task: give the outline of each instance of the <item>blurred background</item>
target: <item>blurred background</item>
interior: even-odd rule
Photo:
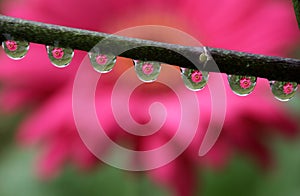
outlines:
[[[71,195],[142,195],[181,196],[200,195],[211,196],[226,195],[291,196],[300,194],[300,97],[299,88],[293,100],[283,103],[275,99],[270,90],[267,80],[259,79],[257,86],[252,94],[246,97],[239,97],[232,93],[224,76],[226,89],[227,107],[226,119],[219,139],[211,151],[203,157],[198,157],[198,150],[204,133],[207,128],[211,111],[206,107],[198,128],[198,133],[188,149],[172,162],[161,168],[145,172],[130,172],[111,167],[101,162],[88,151],[78,135],[72,115],[72,87],[76,71],[86,53],[75,50],[75,57],[66,69],[58,69],[51,65],[44,46],[32,43],[26,57],[19,61],[10,60],[0,49],[0,196]],[[296,58],[300,58],[300,36],[291,1],[281,0],[207,0],[151,1],[125,0],[121,1],[107,0],[51,0],[0,0],[0,14],[43,22],[109,33],[140,25],[161,25],[178,29],[193,36],[206,46],[230,49],[261,54]],[[105,87],[97,89],[96,102],[98,114],[102,120],[107,133],[113,140],[125,146],[138,150],[152,149],[168,141],[176,131],[170,121],[176,122],[179,115],[174,110],[178,105],[178,101],[171,89],[159,84],[144,85],[136,90],[132,96],[131,112],[136,121],[142,123],[149,121],[146,108],[154,101],[158,100],[166,105],[167,110],[174,114],[167,118],[167,123],[159,132],[148,138],[136,137],[124,132],[113,118],[109,106],[111,93],[114,83],[125,70],[133,66],[132,61],[119,57],[113,72],[102,77],[100,81]],[[197,93],[198,99],[203,103],[211,101],[209,93],[206,89]],[[163,34],[159,35],[150,33],[142,36],[152,40],[161,40]],[[101,112],[108,116],[101,116]]]

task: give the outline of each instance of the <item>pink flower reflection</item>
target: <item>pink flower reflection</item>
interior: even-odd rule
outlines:
[[[299,33],[291,5],[285,1],[251,0],[246,0],[242,2],[238,0],[213,0],[207,1],[201,0],[169,1],[139,1],[135,0],[113,1],[105,0],[101,1],[93,0],[77,1],[73,0],[57,1],[20,0],[16,1],[8,1],[3,5],[5,14],[13,16],[45,22],[106,32],[113,32],[130,26],[153,24],[170,26],[187,32],[199,39],[204,45],[270,55],[285,55],[288,50],[299,41]],[[89,168],[96,164],[96,158],[86,149],[77,132],[72,115],[72,86],[77,67],[86,53],[76,51],[75,56],[70,66],[61,70],[52,66],[47,56],[44,46],[32,44],[27,56],[21,61],[13,61],[7,58],[2,54],[0,61],[0,79],[2,84],[1,99],[2,108],[11,111],[30,106],[31,112],[21,125],[18,139],[23,143],[40,143],[44,151],[39,164],[39,173],[48,178],[57,172],[66,161],[71,161],[83,168]],[[193,142],[187,150],[173,162],[149,173],[158,182],[168,185],[179,195],[185,196],[192,195],[196,185],[196,175],[195,168],[207,164],[218,166],[223,165],[234,151],[240,151],[252,157],[263,166],[268,166],[271,162],[271,154],[263,140],[269,138],[274,134],[272,130],[277,130],[283,134],[289,136],[295,133],[296,128],[294,123],[280,104],[271,98],[271,93],[266,92],[268,84],[262,80],[258,80],[258,85],[251,95],[244,98],[238,97],[232,93],[228,87],[227,100],[227,116],[220,138],[212,150],[204,157],[197,157],[199,147],[210,118],[210,105],[206,104],[210,99],[207,89],[198,93],[200,102],[201,116],[198,133]],[[156,84],[151,84],[140,88],[132,95],[130,109],[134,119],[138,122],[145,123],[149,120],[148,107],[154,101],[162,102],[172,115],[167,117],[167,122],[160,131],[149,137],[136,137],[124,132],[112,118],[110,104],[106,102],[110,95],[109,92],[120,74],[128,67],[132,66],[132,62],[123,59],[118,62],[113,72],[101,77],[101,84],[105,87],[98,89],[96,100],[97,110],[106,115],[101,116],[104,123],[104,127],[110,137],[128,147],[141,150],[153,149],[167,142],[174,134],[179,120],[176,96],[167,87]],[[149,39],[156,39],[155,35],[149,35]]]

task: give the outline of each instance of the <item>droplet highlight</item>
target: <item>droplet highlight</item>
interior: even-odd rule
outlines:
[[[2,46],[4,50],[8,57],[15,60],[19,60],[23,58],[24,58],[27,53],[29,49],[29,42],[25,41],[15,40],[7,40],[2,42]]]
[[[116,56],[103,54],[96,53],[90,52],[89,54],[89,58],[92,65],[95,71],[99,72],[100,73],[107,73],[111,71],[116,63]]]
[[[65,67],[69,65],[74,55],[74,53],[73,49],[69,48],[63,48],[52,46],[46,46],[48,56],[50,60],[53,65],[59,68],[61,68]]]
[[[208,72],[200,71],[195,69],[181,68],[181,75],[185,85],[187,88],[193,91],[198,91],[204,88],[208,81],[209,75],[209,73]]]
[[[256,85],[257,78],[253,76],[244,76],[232,75],[228,75],[228,81],[231,88],[233,92],[237,95],[242,96],[246,96],[250,94],[254,89]]]
[[[280,101],[288,101],[292,98],[293,98],[297,90],[298,86],[299,85],[295,82],[289,82],[275,81],[271,81],[270,84],[271,90],[276,99],[277,99]]]
[[[144,82],[152,82],[156,80],[159,75],[161,69],[161,65],[159,62],[149,61],[144,61],[134,60],[134,65],[136,73],[139,79]]]

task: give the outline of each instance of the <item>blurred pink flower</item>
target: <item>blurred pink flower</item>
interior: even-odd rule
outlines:
[[[127,27],[151,24],[164,25],[180,29],[199,39],[204,45],[270,55],[287,55],[288,50],[299,42],[299,33],[291,4],[285,1],[253,0],[215,0],[205,1],[197,0],[175,1],[147,1],[127,0],[121,1],[95,0],[77,1],[71,0],[60,1],[20,0],[18,1],[5,1],[4,6],[4,14],[21,18],[111,33]],[[21,61],[13,61],[7,58],[2,54],[0,61],[0,79],[2,84],[1,99],[2,108],[12,111],[26,107],[30,108],[30,116],[24,119],[20,127],[18,138],[22,143],[40,143],[44,151],[39,164],[39,173],[47,177],[59,172],[62,165],[67,161],[72,161],[83,168],[89,168],[95,164],[97,160],[86,148],[80,138],[76,129],[72,113],[72,85],[77,68],[86,53],[75,50],[75,56],[70,66],[64,69],[58,69],[51,65],[45,51],[45,47],[37,44],[31,44],[30,50],[27,56]],[[169,186],[179,195],[185,196],[192,195],[196,186],[196,167],[206,164],[217,166],[223,165],[234,151],[240,151],[250,155],[263,166],[271,164],[271,155],[263,139],[267,139],[273,135],[273,130],[277,130],[288,136],[293,135],[296,129],[293,119],[288,116],[282,105],[269,97],[267,81],[259,80],[254,93],[247,97],[238,97],[231,92],[228,86],[227,101],[227,114],[220,138],[211,151],[204,157],[198,157],[198,150],[210,118],[210,107],[200,103],[202,113],[198,133],[190,147],[174,161],[167,165],[149,172],[154,179]],[[179,117],[178,100],[171,90],[159,84],[152,84],[140,87],[132,96],[130,106],[133,117],[137,122],[144,123],[150,119],[146,109],[155,100],[163,103],[171,115],[167,117],[166,123],[158,133],[148,137],[135,137],[124,132],[114,120],[110,106],[111,92],[115,82],[122,72],[132,64],[128,60],[120,59],[111,74],[102,76],[100,81],[104,88],[97,89],[96,105],[104,127],[108,135],[115,140],[130,141],[132,148],[142,150],[152,149],[165,143],[174,135]],[[199,100],[210,100],[207,89],[197,93]],[[148,39],[157,39],[150,35]]]

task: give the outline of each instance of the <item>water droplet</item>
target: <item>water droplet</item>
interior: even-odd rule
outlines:
[[[199,57],[199,61],[203,63],[204,63],[208,60],[208,56],[204,53],[201,53]]]
[[[19,60],[23,58],[24,58],[27,53],[29,49],[29,43],[27,41],[11,40],[7,40],[3,42],[2,41],[2,46],[5,52],[10,58],[15,60]]]
[[[270,85],[272,92],[276,99],[280,100],[281,101],[287,101],[289,100],[295,95],[298,85],[296,82],[286,82],[276,81],[272,81],[271,80]]]
[[[62,48],[51,46],[46,46],[47,51],[48,55],[49,58],[52,64],[57,67],[61,68],[65,67],[69,65],[74,55],[74,53],[73,49],[69,48]]]
[[[103,54],[96,53],[90,52],[89,55],[90,61],[93,67],[97,72],[101,73],[105,73],[110,72],[113,68],[116,62],[116,56]]]
[[[196,70],[195,69],[181,68],[181,73],[184,83],[188,89],[192,90],[193,91],[198,91],[204,88],[208,81],[209,75],[209,73],[207,72]]]
[[[243,96],[249,95],[254,89],[256,85],[257,78],[252,76],[242,76],[232,75],[228,75],[228,81],[230,86],[232,90],[236,95]]]
[[[156,80],[159,74],[161,69],[161,65],[159,62],[149,61],[144,61],[134,60],[135,70],[139,79],[144,82],[152,82]]]
[[[212,60],[212,58],[210,54],[208,49],[206,48],[208,47],[203,47],[203,51],[199,56],[199,60],[202,65],[203,63],[203,67],[206,67],[207,63]]]

